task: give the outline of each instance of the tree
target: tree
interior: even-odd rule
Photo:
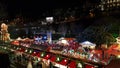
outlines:
[[[87,40],[97,44],[97,45],[106,44],[110,44],[110,42],[114,42],[115,40],[115,39],[112,35],[112,34],[108,32],[106,28],[108,27],[106,26],[102,26],[104,25],[100,26],[90,26],[83,31],[82,36],[82,40],[85,40],[83,41]]]

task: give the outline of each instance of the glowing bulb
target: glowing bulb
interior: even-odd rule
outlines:
[[[32,53],[31,49],[29,53]]]
[[[66,58],[64,61],[67,62]]]
[[[19,49],[18,47],[17,50]]]
[[[49,55],[46,56],[49,57]]]
[[[41,61],[40,57],[39,59],[38,57],[38,61]]]
[[[4,47],[4,49],[7,49],[7,47]]]
[[[64,44],[66,44],[68,42],[65,40],[60,41]]]
[[[57,60],[58,61],[61,59],[58,57]]]
[[[26,48],[25,52],[29,51],[27,50]]]
[[[41,56],[43,57],[44,55],[42,52]]]

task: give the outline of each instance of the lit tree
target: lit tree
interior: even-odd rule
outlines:
[[[107,33],[106,27],[108,26],[103,27],[105,26],[91,26],[87,28],[83,31],[82,36],[83,40],[87,40],[95,43],[98,45],[105,44],[110,44],[110,42],[114,42],[115,40],[115,39],[112,35],[112,33],[111,35],[108,31]]]

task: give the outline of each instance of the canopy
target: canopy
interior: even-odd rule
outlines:
[[[76,68],[76,64],[77,65],[75,61],[72,61],[68,64],[69,68]]]
[[[52,56],[50,59],[50,61],[55,62],[56,60],[56,56]]]
[[[43,58],[47,60],[52,56],[49,54],[48,54]]]
[[[80,44],[82,45],[89,45],[96,46],[96,44],[94,44],[88,41],[85,41]]]
[[[59,64],[64,65],[66,66],[69,60],[65,58],[60,61],[62,62],[59,62]]]
[[[81,43],[82,47],[86,47],[93,48],[97,45],[88,41],[86,41]]]
[[[92,65],[87,64],[86,66],[85,64],[85,68],[96,68]]]
[[[23,39],[20,37],[19,37],[15,40],[19,40],[18,41]]]

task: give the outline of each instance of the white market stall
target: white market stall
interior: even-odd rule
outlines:
[[[92,43],[88,41],[83,41],[85,42],[79,43],[83,46],[81,47],[87,47],[91,49],[95,49],[96,44]]]

